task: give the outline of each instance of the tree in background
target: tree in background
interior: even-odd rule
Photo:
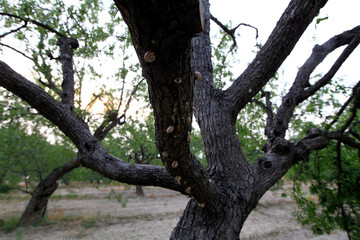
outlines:
[[[293,191],[291,194],[298,204],[299,208],[294,214],[302,224],[311,225],[314,233],[319,234],[330,233],[330,231],[336,228],[341,228],[347,232],[349,239],[357,239],[360,234],[360,210],[359,206],[360,192],[360,170],[359,151],[357,146],[359,139],[359,119],[356,113],[358,107],[358,103],[356,99],[359,89],[359,83],[351,89],[340,86],[341,80],[335,81],[332,80],[325,86],[305,102],[291,123],[293,124],[295,128],[302,129],[293,136],[294,140],[303,138],[310,135],[327,134],[334,136],[334,140],[330,141],[328,147],[314,152],[310,156],[309,161],[304,161],[294,167],[288,176],[294,180]],[[299,117],[309,115],[309,113],[315,113],[319,117],[318,121],[301,121]],[[338,111],[329,116],[326,108],[333,105]],[[337,93],[348,98],[341,104],[339,100],[333,93]],[[304,184],[309,185],[309,191],[304,191]],[[313,199],[315,195],[315,202]]]
[[[151,116],[145,117],[145,115],[143,120],[131,119],[124,127],[115,129],[105,141],[104,146],[108,151],[108,152],[125,160],[130,163],[141,164],[145,164],[162,165],[158,152],[156,148],[155,141],[153,119]],[[136,185],[136,194],[139,196],[145,196],[143,189],[141,185]],[[119,146],[123,146],[120,149]]]
[[[191,198],[179,222],[171,234],[171,239],[239,239],[239,234],[246,219],[264,193],[286,174],[290,168],[297,164],[304,165],[312,162],[310,154],[330,147],[335,143],[337,178],[325,187],[331,191],[323,192],[313,187],[310,192],[323,194],[325,198],[318,198],[322,208],[332,220],[331,212],[340,212],[341,221],[332,222],[348,231],[349,238],[355,238],[359,223],[358,213],[352,211],[353,202],[360,202],[356,195],[348,202],[340,197],[339,204],[329,205],[326,197],[334,195],[334,185],[338,196],[349,196],[343,193],[357,190],[348,187],[353,183],[353,175],[346,175],[348,169],[358,165],[358,158],[346,161],[345,149],[360,149],[356,128],[358,101],[360,94],[358,85],[352,87],[348,101],[340,106],[334,105],[338,112],[334,117],[336,122],[310,128],[306,133],[289,135],[300,118],[306,124],[306,118],[297,114],[302,105],[329,84],[337,71],[360,42],[360,26],[336,35],[323,44],[315,46],[307,61],[300,68],[290,88],[282,97],[282,101],[276,106],[271,102],[272,94],[265,88],[272,88],[270,81],[286,58],[292,51],[299,39],[327,1],[323,0],[292,0],[282,15],[273,31],[254,59],[239,77],[235,77],[229,88],[221,89],[214,79],[209,32],[210,23],[209,0],[172,1],[114,0],[130,31],[132,42],[148,85],[149,98],[154,116],[156,145],[164,166],[131,164],[110,154],[84,123],[77,118],[72,102],[74,88],[64,78],[59,102],[39,87],[18,74],[4,63],[0,62],[0,84],[26,101],[41,114],[53,123],[74,143],[78,150],[78,159],[83,165],[117,181],[138,185],[154,185],[182,192]],[[192,115],[198,121],[203,143],[207,169],[202,165],[191,151]],[[262,110],[263,124],[254,124],[254,133],[244,131],[242,111],[255,102]],[[310,79],[314,70],[332,51],[344,46],[343,51],[325,75]],[[257,139],[257,128],[263,126],[265,145],[260,140],[251,152],[246,146],[251,139]],[[68,37],[65,45],[72,46],[73,38]],[[311,177],[335,176],[333,174],[319,175],[320,171]],[[306,214],[317,214],[316,208],[312,208]],[[315,230],[327,227],[319,225]],[[87,10],[78,14],[86,15]],[[230,34],[237,29],[229,29]],[[257,118],[247,118],[253,122]],[[245,153],[255,152],[253,156]]]
[[[21,1],[15,4],[8,2],[1,6],[1,14],[6,31],[1,36],[2,40],[12,35],[14,41],[9,44],[1,42],[2,49],[11,49],[32,62],[36,81],[48,95],[60,104],[60,108],[68,108],[74,115],[88,130],[93,129],[95,138],[99,141],[103,140],[114,127],[125,124],[127,109],[141,82],[136,74],[132,74],[134,88],[128,90],[125,85],[129,73],[136,73],[138,66],[125,63],[129,56],[125,51],[130,43],[127,32],[122,33],[116,32],[114,28],[121,22],[120,18],[115,16],[116,12],[110,12],[108,22],[98,16],[99,11],[104,8],[103,4],[97,1],[88,1],[80,4],[67,7],[61,1]],[[3,155],[2,164],[6,165],[5,170],[1,173],[2,179],[15,173],[25,175],[25,183],[30,180],[37,181],[38,185],[32,190],[25,188],[32,196],[19,223],[23,225],[33,224],[44,216],[49,198],[58,187],[57,181],[65,174],[82,165],[77,156],[69,158],[68,154],[53,153],[52,157],[42,155],[38,148],[53,149],[52,145],[46,143],[43,135],[51,135],[54,141],[68,145],[68,139],[64,140],[64,135],[52,124],[44,119],[38,111],[34,110],[28,105],[16,100],[9,101],[9,97],[3,94],[2,117],[2,128],[10,132],[9,124],[15,121],[22,132],[20,140],[18,134],[4,138],[10,140],[14,137],[22,142],[23,147],[14,147],[15,142],[2,150],[16,151],[11,153],[2,151]],[[95,59],[100,56],[107,56],[111,58],[118,51],[122,53],[121,65],[116,69],[112,81],[118,86],[110,88],[101,87],[92,93],[85,89],[85,94],[93,93],[90,102],[86,105],[82,102],[84,88],[83,84],[88,77],[97,79],[102,76],[98,71]],[[101,102],[104,109],[97,113],[92,113],[97,102]],[[29,173],[29,168],[40,173],[40,178]],[[116,42],[105,42],[112,37],[120,39]],[[38,138],[39,141],[30,142],[25,139]],[[10,165],[9,157],[14,157],[14,165]],[[66,151],[66,145],[63,149],[59,144],[58,151]],[[99,27],[99,20],[108,27]],[[27,135],[32,131],[37,131],[37,135]],[[33,162],[37,163],[37,169],[32,166]],[[39,158],[43,158],[42,163],[37,162]],[[36,144],[45,143],[42,147]],[[110,80],[111,75],[105,76]],[[46,134],[40,132],[46,130]],[[68,161],[64,162],[66,156]]]

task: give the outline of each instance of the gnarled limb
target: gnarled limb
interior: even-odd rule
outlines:
[[[360,42],[360,27],[355,28],[338,35],[332,38],[321,46],[316,46],[308,60],[299,70],[296,78],[288,93],[284,96],[281,104],[273,120],[267,122],[265,134],[269,137],[267,143],[264,148],[265,154],[254,162],[252,166],[257,172],[258,177],[254,186],[252,197],[256,199],[264,193],[297,162],[301,160],[307,160],[312,150],[321,149],[329,145],[329,140],[335,138],[336,133],[322,134],[322,131],[314,131],[310,132],[308,137],[294,144],[292,144],[284,139],[287,128],[296,106],[316,92],[321,87],[330,81],[341,65]],[[314,70],[324,59],[327,55],[339,47],[348,44],[348,45],[330,69],[328,73],[312,85],[309,84],[310,75]],[[358,144],[347,136],[340,134],[337,138],[354,147]]]
[[[54,193],[58,186],[57,181],[64,175],[75,168],[79,167],[80,163],[79,158],[75,157],[67,163],[60,167],[53,170],[45,179],[41,180],[31,195],[32,196],[25,209],[18,224],[24,226],[28,225],[32,225],[43,218],[45,214],[49,197]]]
[[[27,102],[41,114],[52,122],[63,131],[64,134],[70,138],[77,147],[79,151],[79,158],[81,162],[85,167],[89,167],[103,175],[115,180],[131,184],[150,185],[159,186],[183,192],[183,187],[179,186],[163,167],[159,167],[144,165],[139,166],[125,162],[108,154],[95,137],[91,134],[89,130],[75,115],[70,109],[64,108],[62,104],[57,102],[36,84],[32,83],[14,71],[0,60],[0,85],[12,92]]]
[[[167,170],[179,184],[185,186],[200,203],[204,203],[207,207],[215,209],[220,203],[217,189],[214,184],[209,184],[209,175],[190,151],[189,147],[191,130],[193,97],[194,71],[191,67],[190,43],[193,36],[202,30],[200,10],[201,6],[198,1],[188,1],[184,3],[169,1],[160,1],[155,4],[148,1],[136,1],[116,0],[115,2],[130,30],[134,46],[143,69],[143,74],[148,83],[150,100],[154,110],[156,139],[159,152]],[[155,59],[151,60],[146,59],[149,54],[155,55]]]
[[[226,97],[231,103],[230,107],[235,120],[239,111],[256,95],[275,73],[280,66],[293,49],[295,45],[307,27],[322,7],[326,4],[327,0],[311,1],[292,0],[278,22],[275,28],[264,45],[260,50],[256,57],[248,67],[234,82],[225,92]]]
[[[338,35],[332,38],[322,45],[320,46],[315,46],[311,55],[305,63],[299,70],[294,82],[288,93],[284,97],[271,126],[266,126],[267,131],[266,132],[268,138],[270,139],[274,137],[284,137],[290,120],[293,115],[295,107],[311,96],[323,86],[328,83],[335,74],[342,64],[348,57],[360,42],[360,26]],[[310,75],[314,70],[326,57],[329,54],[336,49],[347,44],[348,44],[334,64],[326,74],[312,85],[309,84]]]

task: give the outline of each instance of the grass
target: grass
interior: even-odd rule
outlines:
[[[72,213],[75,215],[69,215],[65,213],[65,211],[60,208],[55,211],[52,211],[50,215],[46,215],[43,219],[37,222],[32,226],[37,227],[42,227],[51,225],[55,225],[58,227],[63,227],[67,229],[75,230],[79,236],[85,235],[88,229],[120,221],[132,219],[135,217],[115,217],[110,214],[104,216],[99,213],[90,215],[82,215],[82,213]],[[0,231],[4,233],[8,233],[12,235],[14,239],[21,239],[24,237],[23,228],[17,226],[20,219],[21,213],[13,212],[9,213],[5,216],[0,216]],[[70,200],[97,199],[98,197],[93,194],[87,194],[71,193],[53,195],[49,198],[54,201],[61,200]],[[0,201],[8,203],[8,202],[13,203],[24,201],[28,201],[31,197],[30,195],[22,193],[12,192],[10,193],[0,193]],[[108,199],[118,201],[122,207],[126,207],[128,200],[122,193],[116,192],[110,187],[112,191],[109,194]],[[121,186],[121,190],[127,190],[129,186],[121,184],[111,184],[117,186]],[[140,216],[136,216],[135,219],[139,217]]]
[[[55,200],[67,199],[65,200],[77,200],[90,199],[94,199],[95,197],[94,195],[90,194],[79,195],[77,194],[65,194],[63,195],[53,195],[49,198]]]
[[[95,216],[89,217],[84,219],[82,222],[81,226],[85,229],[92,228],[90,227],[95,227],[97,222],[98,222],[99,218],[99,215],[97,215]]]
[[[79,197],[79,195],[75,194],[66,194],[62,195],[53,195],[49,198],[52,199],[56,200],[60,199],[58,200],[63,199],[78,199]]]
[[[22,195],[17,194],[1,193],[0,194],[0,200],[9,201],[17,200],[19,201],[30,200],[31,196],[26,194],[20,194]]]
[[[8,232],[14,230],[17,226],[18,223],[20,219],[20,217],[16,216],[12,216],[6,219],[0,219],[0,230],[6,232]]]
[[[100,212],[98,212],[97,215],[88,217],[82,220],[81,227],[81,228],[77,235],[77,238],[80,238],[87,234],[84,232],[88,229],[94,227],[96,227],[97,223],[99,220],[100,216]]]

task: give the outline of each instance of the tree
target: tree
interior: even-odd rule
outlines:
[[[269,38],[243,73],[225,90],[216,88],[213,82],[213,73],[209,32],[210,13],[208,0],[198,1],[194,0],[180,1],[115,0],[115,3],[128,27],[148,86],[149,98],[154,113],[156,145],[165,167],[146,165],[130,164],[110,154],[100,145],[99,141],[74,114],[71,98],[73,89],[66,81],[62,82],[69,88],[62,87],[62,101],[56,101],[39,87],[18,74],[4,63],[0,63],[0,85],[19,96],[58,127],[76,146],[79,152],[78,159],[85,166],[113,179],[130,184],[159,186],[181,192],[191,197],[182,217],[172,233],[171,239],[239,239],[239,233],[247,217],[257,204],[262,195],[282,177],[295,164],[309,161],[311,151],[327,148],[332,141],[337,141],[340,147],[347,146],[359,150],[359,140],[347,134],[357,117],[359,90],[355,85],[350,102],[344,105],[344,109],[352,109],[346,117],[340,110],[338,115],[346,119],[340,129],[310,129],[306,136],[296,139],[287,139],[286,134],[297,107],[316,93],[330,81],[341,65],[358,45],[360,40],[360,26],[344,32],[331,38],[323,44],[315,46],[311,55],[299,70],[294,82],[278,108],[273,109],[269,94],[263,93],[264,102],[257,100],[266,113],[265,135],[266,143],[261,148],[264,152],[250,163],[245,156],[236,130],[236,122],[238,115],[263,89],[292,50],[303,33],[327,1],[323,0],[292,0],[281,17]],[[190,150],[192,114],[198,122],[201,132],[207,163],[207,170],[202,166]],[[346,46],[342,53],[325,75],[310,82],[310,75],[328,54],[342,46]]]
[[[146,164],[161,165],[160,158],[156,148],[155,141],[153,121],[153,118],[150,116],[146,118],[144,122],[137,120],[130,120],[123,128],[114,130],[112,134],[108,137],[104,146],[110,153],[123,159],[127,159],[129,163],[131,162],[137,164]],[[143,189],[141,185],[136,185],[136,194],[139,196],[145,196]],[[122,145],[122,148],[117,147]]]
[[[90,103],[84,107],[82,100],[82,87],[85,77],[101,77],[96,68],[96,63],[86,63],[87,58],[93,60],[101,53],[107,56],[113,56],[116,44],[104,45],[101,51],[99,44],[104,42],[114,34],[118,34],[113,28],[120,23],[120,18],[116,16],[116,12],[110,13],[110,21],[105,23],[107,28],[103,29],[96,24],[100,21],[98,15],[103,6],[98,0],[84,2],[76,6],[72,5],[67,8],[61,1],[45,1],[21,1],[17,3],[3,3],[0,15],[4,17],[4,24],[7,30],[15,25],[17,27],[1,34],[0,39],[10,35],[15,35],[14,40],[18,40],[25,45],[23,51],[4,43],[0,43],[0,46],[14,50],[33,62],[35,72],[38,77],[37,81],[55,101],[59,100],[70,108],[76,118],[89,129],[94,129],[94,136],[99,141],[103,140],[114,127],[125,124],[127,110],[132,99],[142,80],[138,82],[139,77],[135,76],[133,80],[134,86],[129,92],[125,88],[126,77],[129,72],[136,72],[138,66],[125,64],[126,60],[129,56],[123,52],[130,43],[127,33],[116,36],[120,38],[118,48],[123,54],[122,64],[114,74],[116,79],[121,83],[119,89],[112,88],[109,92],[106,88],[100,88],[98,92],[94,92]],[[38,178],[39,183],[34,190],[26,189],[31,195],[31,199],[25,209],[20,220],[19,225],[30,225],[42,219],[45,214],[49,197],[54,193],[58,186],[58,180],[66,174],[81,165],[78,157],[74,157],[67,162],[57,161],[51,158],[53,170],[45,177]],[[12,104],[7,102],[1,110],[14,108],[13,104],[22,114],[22,118],[18,118],[10,113],[5,117],[18,119],[18,124],[27,131],[29,119],[35,121],[38,128],[46,128],[53,129],[54,125],[45,122],[40,118],[34,119],[33,115],[40,115],[35,111],[30,113],[30,107],[13,100]],[[90,112],[96,101],[101,101],[106,109],[100,118]],[[55,130],[52,136],[57,140],[64,138],[63,133],[59,133]],[[30,158],[16,162],[28,166]],[[34,47],[29,39],[34,39],[38,41]],[[22,174],[28,175],[26,169],[22,166]],[[11,164],[8,159],[4,158],[5,164]],[[3,180],[6,173],[1,173]],[[86,8],[92,8],[88,13]],[[43,173],[40,168],[36,170]],[[26,158],[27,154],[21,154]],[[54,57],[55,53],[60,56]],[[60,26],[58,30],[54,28]],[[84,43],[81,47],[79,43]],[[56,70],[62,74],[57,74]]]

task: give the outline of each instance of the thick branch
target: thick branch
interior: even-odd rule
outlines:
[[[345,32],[332,38],[321,46],[316,46],[311,56],[299,70],[298,74],[288,94],[284,97],[281,105],[279,108],[273,121],[267,123],[265,134],[268,136],[268,142],[264,149],[266,153],[252,165],[259,172],[258,185],[263,186],[261,192],[265,191],[275,183],[292,165],[301,160],[308,160],[312,150],[322,149],[328,145],[331,139],[337,138],[351,146],[356,147],[356,142],[352,139],[342,134],[338,135],[333,133],[329,135],[318,129],[310,129],[307,137],[295,144],[291,144],[284,140],[285,134],[290,120],[293,115],[294,110],[297,105],[309,97],[321,87],[329,81],[340,67],[342,63],[349,55],[359,43],[359,26],[350,31]],[[337,48],[345,44],[349,44],[339,58],[324,77],[317,81],[314,85],[310,86],[309,79],[312,72],[322,61],[327,55]],[[273,167],[274,163],[277,167]],[[258,193],[254,193],[256,197]]]
[[[59,103],[54,101],[45,91],[35,84],[30,82],[20,75],[15,72],[8,66],[0,60],[0,85],[12,92],[21,98],[34,108],[41,114],[56,125],[66,136],[70,138],[77,147],[79,151],[79,156],[83,165],[92,169],[109,178],[131,184],[139,184],[159,186],[175,190],[182,191],[182,189],[166,171],[163,167],[143,165],[136,165],[127,163],[108,154],[100,144],[98,140],[91,134],[87,126],[83,125],[81,121],[77,119],[74,113]]]
[[[191,153],[189,145],[190,141],[193,95],[194,73],[190,65],[190,49],[191,38],[202,30],[201,18],[199,1],[193,0],[184,2],[163,0],[154,5],[151,1],[143,0],[136,1],[122,0],[116,0],[115,2],[129,28],[136,51],[143,69],[143,75],[146,79],[149,87],[150,101],[154,110],[156,143],[164,164],[171,175],[181,184],[185,186],[198,201],[213,209],[220,203],[216,187],[209,183],[209,175],[203,167]],[[155,57],[151,59],[147,57],[151,55]]]
[[[45,29],[55,34],[59,37],[58,44],[60,48],[60,55],[59,59],[61,60],[62,66],[63,76],[62,89],[62,93],[61,95],[63,104],[67,105],[72,111],[74,108],[74,83],[73,58],[73,53],[72,49],[77,48],[79,44],[76,39],[72,38],[68,38],[63,34],[57,31],[53,28],[45,24],[39,22],[35,20],[28,18],[24,18],[13,14],[5,13],[0,13],[0,15],[6,16],[18,19],[24,21],[24,27],[29,22]]]
[[[342,65],[349,56],[360,43],[360,25],[351,30],[338,35],[331,39],[323,45],[324,51],[325,56],[332,51],[337,48],[343,45],[348,44],[348,45],[327,73],[320,79],[314,84],[308,87],[304,92],[301,97],[299,97],[298,101],[302,101],[306,99],[317,91],[329,82]],[[333,50],[329,51],[325,50],[334,47]],[[318,50],[316,46],[313,51],[315,52]],[[319,63],[314,66],[317,66],[320,62]]]
[[[265,193],[278,179],[286,173],[291,166],[300,161],[308,161],[311,153],[314,150],[318,150],[326,148],[330,144],[330,140],[336,140],[344,144],[354,148],[360,150],[360,143],[339,131],[331,132],[327,132],[320,129],[309,129],[306,137],[294,144],[291,144],[287,141],[280,138],[273,138],[271,145],[271,149],[261,157],[254,162],[253,167],[258,170],[259,178],[254,186],[257,190],[253,192],[254,196]],[[262,191],[256,191],[260,189]]]
[[[301,36],[307,27],[325,4],[327,0],[312,1],[292,0],[278,22],[275,28],[267,41],[248,68],[234,82],[226,91],[226,95],[232,103],[231,108],[233,112],[233,118],[236,119],[237,113],[256,95],[275,73],[282,63],[290,53]]]
[[[7,65],[4,62],[0,61],[0,85],[12,92],[21,98],[34,108],[41,114],[60,128],[68,138],[69,137],[80,150],[84,148],[83,144],[83,139],[87,139],[91,137],[91,135],[87,128],[67,109],[64,109],[63,105],[57,102],[41,88],[37,85],[29,81],[14,71]]]
[[[91,146],[92,151],[85,154],[80,154],[79,157],[81,162],[84,166],[92,169],[111,179],[121,182],[134,185],[151,186],[157,186],[185,193],[185,188],[177,183],[172,176],[168,173],[164,167],[140,164],[131,164],[121,160],[107,153],[105,149],[99,144],[96,143]]]
[[[73,51],[70,44],[70,38],[63,37],[59,37],[58,44],[60,48],[60,55],[59,59],[61,60],[62,66],[63,81],[62,84],[62,103],[66,105],[69,109],[74,110],[74,93],[75,95],[74,86],[74,81],[73,58]]]
[[[271,126],[267,126],[266,134],[269,138],[276,137],[284,137],[290,120],[293,115],[295,107],[303,101],[307,99],[323,86],[328,83],[351,53],[360,42],[360,27],[355,28],[338,35],[332,38],[322,45],[320,46],[315,46],[311,55],[301,68],[299,70],[295,80],[288,93],[283,98],[282,103]],[[347,43],[348,45],[327,73],[313,85],[310,85],[309,80],[311,74],[314,70],[331,52]]]
[[[343,143],[344,144],[357,149],[360,150],[360,143],[355,140],[352,138],[344,134],[339,131],[334,131],[336,132],[331,132],[325,135],[329,139],[335,139]]]

